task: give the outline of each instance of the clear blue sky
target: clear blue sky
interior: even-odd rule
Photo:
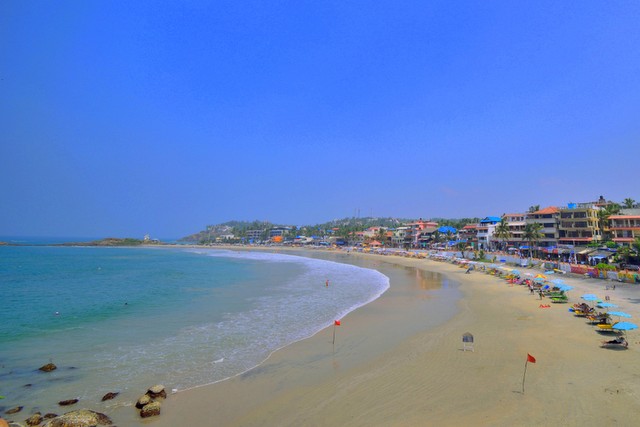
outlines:
[[[219,221],[257,219],[296,225],[312,224],[356,214],[415,218],[484,216],[523,211],[535,204],[546,206],[594,200],[603,195],[610,200],[640,199],[640,2],[636,1],[394,1],[390,2],[326,1],[84,1],[29,2],[8,0],[0,2],[0,235],[182,236]]]

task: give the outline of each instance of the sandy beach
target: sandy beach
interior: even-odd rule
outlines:
[[[618,284],[617,290],[605,290],[606,282],[593,279],[565,278],[572,287],[569,304],[550,304],[551,308],[539,308],[542,302],[523,286],[511,286],[506,281],[477,271],[467,275],[455,265],[430,260],[352,253],[344,260],[368,260],[391,277],[391,288],[381,298],[347,315],[338,328],[335,349],[331,347],[333,328],[327,328],[314,336],[277,351],[262,365],[242,375],[223,382],[170,395],[159,418],[142,421],[159,427],[181,425],[253,426],[442,426],[479,425],[496,426],[583,425],[636,425],[640,412],[640,334],[637,330],[628,332],[629,350],[621,351],[599,348],[605,338],[582,318],[574,317],[567,309],[585,293],[595,293],[602,298],[607,295],[637,322],[640,315],[638,289]],[[446,305],[453,301],[451,292],[431,291],[419,286],[429,274],[442,274],[461,294],[453,317]],[[442,314],[424,312],[424,299],[442,298]],[[467,331],[475,336],[474,351],[462,351],[462,335]],[[538,360],[528,364],[525,389],[523,394],[523,373],[528,352]]]

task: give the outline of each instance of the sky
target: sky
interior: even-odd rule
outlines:
[[[484,217],[526,211],[531,205],[556,206],[595,200],[602,195],[609,200],[640,199],[640,2],[636,1],[360,1],[55,1],[0,1],[0,236],[55,236],[180,237],[228,220],[262,220],[291,225],[315,224],[351,216],[430,218]]]

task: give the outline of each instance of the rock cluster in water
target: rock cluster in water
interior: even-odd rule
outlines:
[[[86,427],[107,426],[112,425],[112,421],[107,415],[87,409],[76,410],[60,415],[49,413],[43,415],[39,412],[35,412],[22,422],[17,423],[0,418],[0,427],[23,426],[62,427]],[[135,407],[140,410],[140,417],[145,418],[160,415],[161,409],[161,400],[166,399],[167,395],[164,385],[154,385],[148,389],[146,393],[137,400]],[[40,371],[46,372],[50,372],[58,368],[53,363],[49,363],[39,368]],[[119,395],[119,392],[109,392],[104,395],[101,400],[102,402],[113,399]],[[61,406],[75,405],[79,400],[77,399],[68,399],[57,402]],[[4,411],[9,415],[19,413],[25,407],[21,406],[17,406]]]
[[[161,399],[165,399],[167,396],[165,389],[163,385],[156,385],[149,388],[146,393],[137,400],[135,407],[140,410],[140,416],[143,418],[160,415],[161,409]]]

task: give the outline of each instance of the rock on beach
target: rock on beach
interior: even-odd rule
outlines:
[[[109,392],[102,397],[101,401],[105,401],[113,399],[119,395],[119,392]]]
[[[161,406],[160,402],[154,401],[141,408],[140,415],[143,418],[145,418],[153,416],[160,415],[161,410]]]
[[[151,398],[146,394],[144,395],[142,395],[137,401],[135,406],[139,409],[143,408],[144,406],[149,404],[150,402],[151,404]]]
[[[39,368],[40,371],[46,372],[50,372],[57,369],[57,367],[56,365],[52,363],[47,363],[49,364],[44,365]]]
[[[166,398],[166,394],[165,387],[162,385],[154,385],[148,389],[147,393],[152,399],[161,398]]]
[[[37,412],[34,414],[26,420],[25,421],[27,425],[31,426],[35,426],[39,425],[42,421],[42,417],[41,413]]]
[[[140,397],[136,403],[136,408],[140,409],[140,416],[143,418],[160,415],[161,409],[161,404],[157,399],[165,399],[167,395],[163,385],[155,385],[150,387],[144,395]]]
[[[107,415],[86,409],[82,409],[80,410],[72,411],[52,419],[47,422],[43,427],[93,427],[101,425],[112,425],[112,420]]]

